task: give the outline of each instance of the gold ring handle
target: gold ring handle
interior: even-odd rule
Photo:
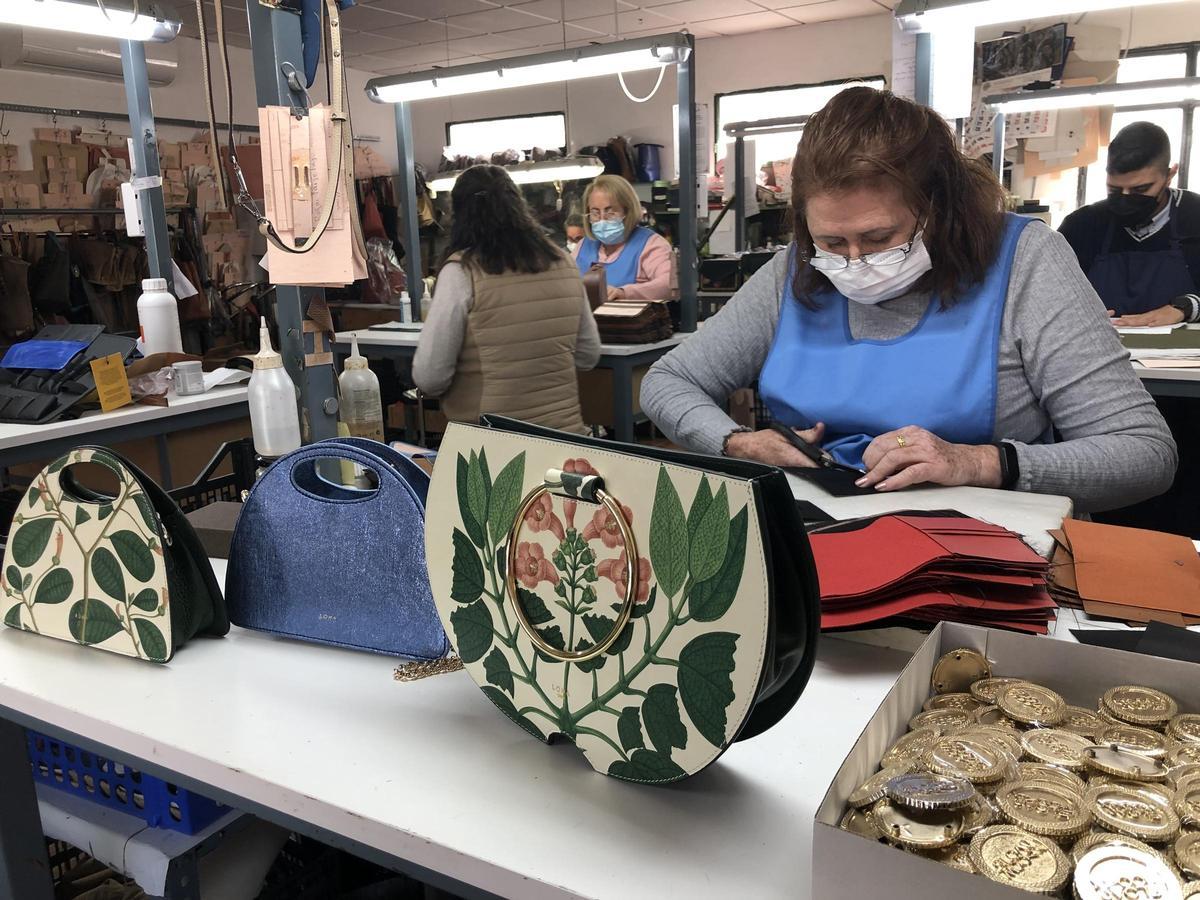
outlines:
[[[586,650],[576,651],[558,649],[545,640],[530,621],[518,595],[516,569],[518,539],[526,514],[541,497],[552,493],[545,484],[535,488],[524,498],[508,535],[507,560],[505,578],[507,595],[520,627],[539,651],[551,659],[567,662],[585,662],[601,655],[620,637],[631,617],[638,587],[637,578],[638,556],[635,536],[618,502],[600,487],[594,490],[595,501],[601,505],[612,515],[620,530],[626,551],[626,594],[615,624],[609,634]]]

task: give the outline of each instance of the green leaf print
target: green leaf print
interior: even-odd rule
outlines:
[[[102,521],[112,514],[114,508],[112,503],[103,503],[98,510],[98,520]]]
[[[32,573],[25,573],[21,586],[22,591],[28,592],[33,582],[33,577]]]
[[[481,659],[491,647],[494,635],[492,616],[486,604],[481,599],[451,611],[450,617],[458,653],[464,663],[474,663]]]
[[[620,714],[618,721],[618,736],[622,747],[626,752],[645,747],[641,724],[639,711],[637,707],[630,706],[623,709]]]
[[[687,526],[680,499],[665,467],[660,466],[650,525],[649,546],[650,558],[657,580],[667,596],[675,596],[682,587],[687,574],[688,564]]]
[[[497,688],[489,685],[481,688],[484,693],[504,714],[522,728],[543,742],[548,744],[548,738],[530,719],[520,714],[509,697]]]
[[[468,501],[468,480],[469,464],[466,458],[460,455],[457,459],[456,486],[460,514],[466,534],[476,546],[482,547],[484,543],[484,533],[482,525],[472,514]]]
[[[110,539],[127,572],[140,582],[148,582],[153,576],[155,570],[154,557],[146,540],[133,531],[125,530],[111,534]]]
[[[598,643],[606,638],[616,624],[616,620],[604,616],[589,614],[583,614],[582,620],[593,640]],[[630,644],[634,627],[630,621],[623,631],[606,651],[607,655],[616,655],[624,652]]]
[[[545,603],[539,595],[518,585],[517,592],[518,598],[529,622],[533,625],[542,625],[553,620],[554,615],[547,607]]]
[[[689,552],[689,568],[694,583],[706,581],[718,572],[725,557],[729,539],[730,529],[728,498],[726,486],[722,484],[700,520],[695,533],[691,537]]]
[[[477,601],[482,594],[484,587],[484,574],[482,562],[466,534],[455,528],[452,535],[453,548],[451,597],[457,602],[467,604]]]
[[[72,574],[68,569],[60,567],[52,570],[44,576],[38,586],[34,599],[34,603],[51,605],[61,603],[68,599],[73,591],[74,581]]]
[[[586,673],[602,669],[607,661],[607,659],[604,655],[600,655],[589,660],[581,661],[574,663],[579,670]],[[578,642],[575,648],[575,652],[581,652],[590,649],[595,646],[592,642],[581,638]]]
[[[35,485],[29,488],[27,496],[29,497],[28,505],[31,509],[35,506],[37,501],[41,495],[41,489]]]
[[[484,661],[484,668],[488,682],[506,691],[512,697],[515,687],[512,672],[507,659],[503,653],[498,647],[494,647]]]
[[[69,629],[72,636],[79,642],[86,645],[99,643],[123,631],[122,624],[112,609],[101,600],[91,598],[78,601],[72,606],[69,615]]]
[[[693,542],[701,521],[712,500],[713,495],[707,476],[702,476],[700,483],[688,514],[687,521],[689,544]]]
[[[52,519],[39,519],[23,523],[11,537],[10,546],[13,562],[20,567],[30,567],[39,560],[46,548],[56,521]],[[12,585],[19,588],[19,583]]]
[[[640,782],[662,782],[676,780],[688,774],[668,757],[647,749],[638,749],[633,752],[629,761],[619,760],[612,763],[607,771],[609,775],[631,781]]]
[[[135,618],[133,622],[136,629],[143,654],[150,660],[159,661],[166,661],[168,656],[168,648],[162,632],[153,622],[140,618]]]
[[[726,710],[734,698],[731,675],[735,667],[734,654],[738,635],[724,632],[711,632],[698,636],[689,642],[680,653],[678,672],[679,695],[685,709],[698,730],[713,745],[719,747],[725,743],[727,719]]]
[[[154,511],[152,503],[144,493],[138,492],[133,495],[134,501],[148,530],[152,534],[157,534],[157,517]]]
[[[631,614],[631,620],[636,620],[644,617],[653,612],[656,603],[657,585],[651,587],[646,603],[635,604]],[[620,613],[623,604],[617,603],[612,605],[613,612]]]
[[[15,590],[20,590],[23,582],[23,576],[19,568],[13,565],[9,565],[5,570],[5,577],[9,586]]]
[[[693,586],[688,599],[689,612],[695,620],[703,622],[716,621],[728,611],[738,591],[742,579],[747,541],[748,515],[746,507],[731,520],[727,547],[721,567],[712,578]]]
[[[81,504],[76,508],[75,523],[76,528],[92,519],[91,515],[87,510],[85,506]]]
[[[22,628],[21,617],[22,604],[18,603],[8,610],[4,618],[4,625],[18,629]]]
[[[521,502],[525,467],[525,453],[523,452],[508,463],[498,474],[493,485],[488,513],[488,522],[493,544],[499,543],[511,529]]]
[[[557,625],[545,627],[536,629],[538,633],[545,642],[557,650],[565,650],[566,644],[561,628]],[[547,662],[558,662],[558,661],[539,650],[535,651],[541,659]]]
[[[687,730],[681,721],[675,687],[667,684],[657,684],[650,688],[643,703],[641,712],[647,735],[656,749],[665,756],[669,757],[673,747],[686,748],[687,742]]]
[[[102,547],[95,550],[91,562],[92,573],[98,586],[107,594],[117,600],[122,602],[126,601],[125,581],[121,567],[116,558],[110,551]]]
[[[149,612],[153,612],[157,610],[159,605],[159,595],[155,590],[147,588],[139,592],[134,598],[131,604],[140,609]]]
[[[485,534],[483,525],[487,522],[489,501],[490,483],[487,478],[486,459],[485,453],[478,456],[472,450],[467,473],[467,504],[472,518],[475,522],[480,524],[480,540],[476,542],[478,546],[483,547]]]
[[[47,471],[48,474],[52,474],[61,471],[70,461],[69,455],[64,455],[48,466]]]

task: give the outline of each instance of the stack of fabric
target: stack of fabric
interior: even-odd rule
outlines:
[[[1027,546],[1018,535],[1003,528],[952,512],[928,514],[916,512],[892,514],[833,525],[809,535],[820,579],[823,629],[854,628],[895,618],[928,622],[951,621],[1044,634],[1057,606],[1045,587],[1048,562]]]
[[[652,343],[665,340],[673,335],[673,328],[667,303],[659,301],[620,301],[606,303],[595,308],[594,313],[602,343]]]

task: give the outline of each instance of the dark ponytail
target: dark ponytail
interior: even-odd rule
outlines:
[[[475,264],[486,273],[496,275],[504,272],[539,273],[547,270],[552,264],[565,258],[565,253],[549,240],[535,220],[519,190],[504,169],[493,165],[478,165],[467,170],[457,179],[451,193],[452,221],[450,242],[446,257],[461,252],[464,262]]]

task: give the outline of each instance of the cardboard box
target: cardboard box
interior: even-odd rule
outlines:
[[[58,143],[73,143],[75,137],[78,133],[79,129],[41,128],[34,128],[34,139],[38,141],[44,141]]]
[[[870,897],[919,897],[926,900],[1028,900],[1031,894],[1001,885],[982,876],[968,874],[879,842],[871,841],[838,828],[849,794],[878,769],[878,761],[895,740],[907,731],[907,724],[930,695],[930,675],[937,658],[956,648],[973,648],[986,655],[996,676],[1016,676],[1040,683],[1060,693],[1068,703],[1094,709],[1104,691],[1120,684],[1139,684],[1164,690],[1178,700],[1182,712],[1200,712],[1200,665],[960,624],[941,623],[926,639],[868,722],[835,776],[817,811],[813,837],[813,897],[822,900],[859,900]]]
[[[158,144],[160,160],[160,170],[164,171],[173,169],[178,170],[183,168],[182,157],[182,145],[177,142],[169,142],[160,140]]]

